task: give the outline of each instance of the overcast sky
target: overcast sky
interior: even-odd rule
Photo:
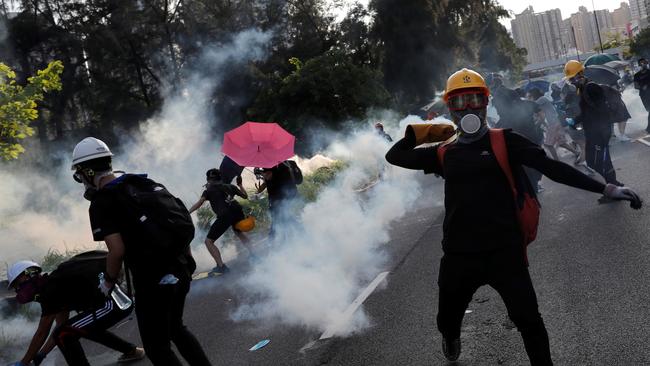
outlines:
[[[530,5],[532,5],[536,13],[552,9],[560,8],[563,19],[567,18],[573,13],[577,13],[580,6],[584,6],[591,12],[593,9],[591,0],[497,0],[501,5],[517,14],[520,13]],[[620,7],[621,0],[594,0],[594,3],[597,10],[606,9],[612,10]],[[501,22],[510,28],[510,21],[507,19]],[[627,3],[629,1],[623,1]]]

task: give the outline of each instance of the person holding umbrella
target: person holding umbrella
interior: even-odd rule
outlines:
[[[585,68],[580,62],[572,60],[566,63],[564,70],[565,77],[569,83],[577,88],[579,98],[580,114],[575,117],[576,123],[582,124],[586,140],[585,152],[587,164],[604,178],[606,182],[618,186],[624,186],[617,179],[615,170],[612,163],[609,147],[609,143],[612,132],[612,123],[605,93],[600,85],[593,82],[585,76]],[[602,197],[602,202],[607,201],[606,197]]]

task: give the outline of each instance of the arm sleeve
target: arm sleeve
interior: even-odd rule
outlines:
[[[89,212],[91,227],[94,241],[103,241],[105,237],[111,234],[118,233],[122,230],[120,230],[119,216],[115,214],[115,207],[107,201],[106,196],[101,196],[93,201],[90,206]]]
[[[511,163],[524,165],[537,170],[552,180],[566,185],[596,193],[602,193],[605,188],[604,184],[593,179],[567,164],[550,158],[546,154],[544,150],[539,146],[530,141],[523,136],[511,131],[507,131],[506,137]]]
[[[438,174],[442,174],[442,170],[438,161],[437,154],[437,147],[415,148],[415,136],[406,134],[407,136],[398,141],[386,154],[386,160],[391,164],[404,168],[414,170],[422,170],[427,174],[433,173]]]

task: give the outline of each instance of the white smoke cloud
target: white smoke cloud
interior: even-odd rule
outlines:
[[[414,204],[419,194],[419,185],[413,177],[415,173],[400,169],[386,169],[384,156],[389,147],[388,143],[371,131],[366,130],[355,134],[342,141],[334,142],[327,151],[326,156],[350,162],[350,166],[330,185],[321,192],[316,202],[306,205],[300,214],[301,231],[290,235],[288,240],[276,244],[268,255],[242,280],[242,286],[251,298],[264,300],[241,306],[232,316],[235,320],[261,319],[306,327],[322,331],[334,324],[339,324],[345,310],[360,292],[383,268],[387,254],[381,247],[389,240],[388,229],[390,223],[404,215]],[[358,311],[350,323],[339,329],[339,335],[344,335],[359,329],[369,323],[364,311]],[[370,189],[361,194],[358,189],[377,179],[379,173],[383,178]]]

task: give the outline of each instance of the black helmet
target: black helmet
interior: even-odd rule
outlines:
[[[213,168],[206,171],[206,179],[209,181],[220,181],[221,179],[221,174],[219,170],[220,169]]]

